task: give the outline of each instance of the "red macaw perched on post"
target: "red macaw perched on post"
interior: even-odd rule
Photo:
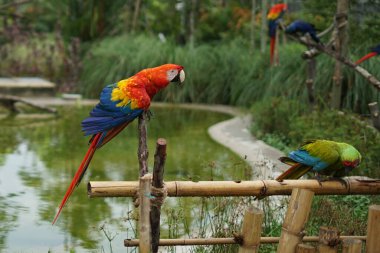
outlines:
[[[275,46],[276,38],[276,33],[279,19],[281,19],[287,9],[287,4],[277,4],[273,5],[269,12],[267,16],[268,22],[268,26],[270,41],[270,62],[272,66],[274,59]]]
[[[54,224],[58,218],[65,204],[76,187],[80,182],[96,150],[104,145],[108,142],[124,129],[127,125],[149,108],[151,100],[156,93],[167,86],[171,82],[179,82],[180,85],[186,77],[183,66],[172,64],[166,64],[157,67],[144,69],[133,76],[129,78],[105,87],[101,93],[100,97],[100,101],[92,110],[89,117],[82,121],[82,129],[85,135],[92,135],[89,148],[64,196],[57,213],[52,223]]]
[[[356,65],[357,65],[368,59],[380,54],[380,44],[378,45],[377,46],[370,49],[371,51],[371,52],[364,56],[360,59],[357,62],[356,60]]]
[[[351,145],[345,143],[326,140],[311,140],[302,144],[299,149],[291,152],[288,157],[281,157],[280,161],[292,166],[289,169],[276,178],[277,181],[281,181],[285,179],[298,179],[311,170],[317,175],[317,179],[320,179],[318,175],[324,175],[336,178],[343,177],[360,164],[361,160],[361,155],[357,149]]]

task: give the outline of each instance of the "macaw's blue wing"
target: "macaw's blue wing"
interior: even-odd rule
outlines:
[[[313,170],[315,171],[319,171],[325,169],[328,165],[329,164],[323,161],[319,158],[311,155],[305,150],[299,149],[301,150],[292,151],[289,155],[290,158],[299,163],[312,167]]]
[[[131,109],[130,104],[128,104],[125,106],[116,106],[121,100],[115,101],[111,101],[112,90],[116,87],[116,83],[112,85],[109,85],[103,89],[100,97],[100,101],[94,108],[91,112],[89,117],[82,121],[82,129],[85,135],[93,135],[102,132],[106,132],[112,129],[120,126],[124,126],[120,131],[130,122],[139,116],[143,111],[143,109]]]

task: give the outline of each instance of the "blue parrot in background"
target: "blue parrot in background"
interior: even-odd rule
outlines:
[[[301,33],[302,35],[309,34],[314,41],[318,43],[320,43],[320,39],[318,37],[316,33],[316,30],[313,24],[311,24],[302,20],[297,20],[293,22],[288,26],[287,27],[285,31],[286,33],[291,34]]]

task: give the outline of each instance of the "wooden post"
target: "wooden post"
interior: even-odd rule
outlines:
[[[150,217],[151,223],[152,245],[152,252],[154,253],[158,252],[159,243],[160,235],[160,222],[161,206],[164,199],[166,197],[163,193],[159,192],[152,191],[152,195],[156,198],[151,200],[151,208]],[[152,186],[157,189],[163,189],[164,187],[163,179],[165,160],[166,162],[166,140],[161,138],[157,140],[156,146],[156,150],[154,158],[153,179]]]
[[[369,103],[368,106],[370,111],[373,124],[374,127],[380,131],[380,114],[379,107],[377,102],[371,102],[373,103]]]
[[[253,207],[250,207],[246,209],[243,222],[242,229],[241,234],[242,232],[243,242],[239,249],[239,253],[257,253],[259,249],[261,234],[262,223],[264,214],[263,211]]]
[[[340,56],[345,57],[347,53],[348,29],[348,18],[349,0],[337,0],[337,10],[335,18],[336,20],[336,30],[334,34],[335,36],[335,45],[336,51]],[[342,86],[343,73],[342,68],[342,63],[336,59],[335,65],[335,69],[333,79],[332,97],[331,106],[334,109],[339,109],[341,104]]]
[[[342,253],[361,253],[362,251],[362,241],[357,239],[345,239],[344,241],[343,239],[343,244]]]
[[[301,189],[298,188],[293,190],[285,218],[282,228],[282,232],[277,250],[277,253],[291,253],[295,252],[297,244],[301,243],[305,224],[307,222],[314,194],[315,193],[309,190]]]
[[[139,211],[139,253],[149,253],[151,248],[151,237],[150,214],[150,207],[151,191],[152,175],[148,173],[141,177],[140,179],[139,196],[140,200]]]
[[[316,251],[315,247],[307,244],[298,244],[296,249],[295,253],[316,253]]]
[[[337,252],[337,247],[340,242],[339,232],[336,228],[332,227],[320,227],[319,236],[319,244],[318,249],[320,253],[332,253]]]
[[[143,112],[139,117],[138,123],[139,141],[138,154],[140,178],[141,177],[148,173],[148,168],[147,161],[149,154],[147,147],[147,139],[146,118],[146,112]]]
[[[368,220],[367,235],[366,252],[369,253],[374,253],[379,252],[380,246],[380,242],[379,238],[380,232],[380,205],[372,205],[369,207]]]

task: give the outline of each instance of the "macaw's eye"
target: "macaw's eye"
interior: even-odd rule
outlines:
[[[352,162],[348,161],[343,161],[343,166],[347,167],[351,167],[353,165]]]

